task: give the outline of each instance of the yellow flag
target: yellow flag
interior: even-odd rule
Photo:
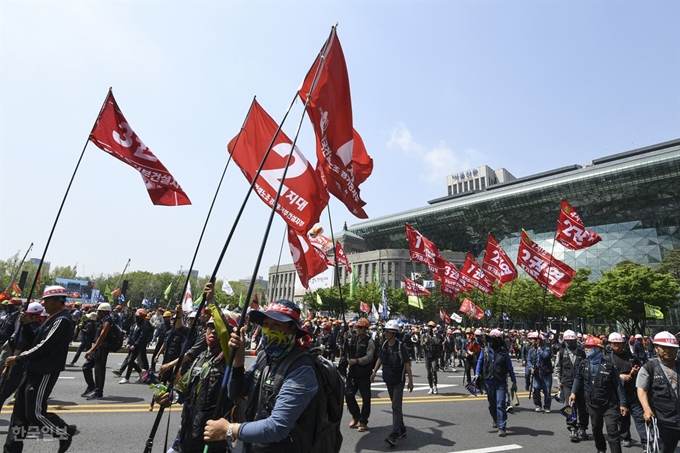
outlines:
[[[224,356],[225,360],[229,360],[230,351],[229,344],[228,346],[230,335],[229,328],[225,323],[222,312],[220,310],[213,302],[206,307],[210,310],[212,318],[213,318],[215,327],[220,343]]]

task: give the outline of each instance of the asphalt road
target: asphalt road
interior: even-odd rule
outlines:
[[[377,451],[490,453],[500,451],[542,452],[546,451],[595,452],[593,440],[573,444],[569,441],[564,418],[557,411],[559,405],[553,402],[553,412],[549,414],[536,413],[526,391],[520,393],[520,405],[508,418],[507,438],[499,438],[492,427],[485,396],[473,397],[464,389],[462,371],[439,373],[439,395],[427,395],[428,388],[424,364],[414,364],[415,391],[405,394],[404,408],[407,437],[399,440],[395,448],[384,442],[391,429],[391,409],[385,386],[378,377],[372,387],[372,410],[368,429],[364,434],[348,428],[349,413],[343,423],[343,453]],[[69,423],[78,425],[79,431],[69,452],[80,453],[142,452],[156,415],[148,410],[152,392],[146,385],[136,384],[118,385],[119,379],[109,372],[104,391],[105,399],[88,401],[78,396],[86,389],[80,368],[68,368],[62,374],[48,403],[52,412],[56,412]],[[35,453],[57,452],[58,447],[56,441],[30,440],[25,442],[24,452]],[[170,444],[179,426],[180,407],[170,410]],[[167,414],[156,437],[153,452],[162,452],[167,423]],[[0,415],[0,436],[6,436],[11,407],[6,405]],[[109,370],[118,367],[124,358],[124,354],[111,354],[108,361]],[[523,370],[517,365],[519,388],[523,389]],[[624,452],[641,452],[639,443],[628,449],[624,448]],[[639,439],[634,431],[633,438]]]

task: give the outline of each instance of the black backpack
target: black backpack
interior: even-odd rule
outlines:
[[[111,326],[107,335],[106,342],[108,346],[108,352],[118,352],[122,348],[124,340],[125,334],[122,328],[115,322],[111,320],[110,324]]]
[[[342,418],[345,389],[345,382],[334,363],[323,357],[321,348],[313,348],[309,352],[295,347],[293,350],[280,365],[281,370],[273,384],[273,393],[277,395],[290,368],[303,354],[309,354],[313,361],[319,389],[316,398],[317,402],[315,415],[316,425],[313,433],[304,432],[296,422],[293,432],[303,441],[306,450],[310,453],[338,453],[341,448],[343,439],[340,428]]]

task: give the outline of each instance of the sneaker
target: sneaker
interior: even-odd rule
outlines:
[[[435,393],[434,392],[433,388],[430,388],[428,392],[428,395]]]
[[[570,441],[574,443],[576,443],[580,442],[580,440],[579,438],[576,430],[570,430]]]
[[[585,430],[586,429],[580,428],[578,430],[578,436],[580,440],[589,440],[589,437]]]
[[[496,421],[493,421],[492,424],[492,428],[497,428],[498,426]]]
[[[385,440],[385,442],[386,442],[392,446],[395,446],[396,444],[396,438],[394,435],[390,434]]]
[[[438,394],[438,390],[436,386],[435,386],[433,390],[433,394],[437,395]]]
[[[498,432],[498,436],[501,437],[506,437],[506,430],[504,429],[499,429]]]
[[[452,368],[452,372],[455,372],[453,373],[457,372],[457,369],[456,368]]]
[[[87,388],[81,395],[81,397],[86,397],[91,395],[96,389],[94,388]]]
[[[125,378],[124,378],[119,381],[119,384],[127,384],[129,383],[129,379]]]
[[[535,408],[535,412],[542,412],[543,410],[540,406],[536,406]]]
[[[357,430],[359,431],[357,432],[365,432],[367,429],[367,425],[362,423],[360,423]]]
[[[359,420],[357,419],[352,419],[350,423],[349,424],[349,428],[357,428],[359,424]]]
[[[113,374],[118,377],[121,377],[122,374],[120,370],[116,369],[112,369],[114,370],[111,370],[112,374]]]
[[[550,413],[550,409],[544,409],[544,413]]]
[[[621,443],[623,447],[627,447],[627,448],[631,447],[632,443],[630,439],[623,439]]]
[[[407,433],[406,434],[406,429],[404,426],[397,435],[396,437],[399,439],[406,437]]]
[[[76,434],[77,430],[76,425],[67,425],[66,431],[67,433],[67,439],[59,439],[59,446],[58,453],[65,453],[69,449],[72,442],[72,437]]]
[[[90,395],[85,399],[90,400],[95,400],[102,399],[103,397],[103,395],[99,395],[95,393],[94,393]]]
[[[506,412],[510,412],[509,413],[513,412],[514,408],[511,404],[510,407],[509,405],[506,409]]]

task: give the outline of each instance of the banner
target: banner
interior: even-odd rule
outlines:
[[[558,227],[555,239],[561,244],[567,248],[573,250],[583,249],[591,246],[601,241],[601,237],[593,232],[586,230],[580,217],[574,209],[564,200],[562,200],[558,222]]]
[[[423,309],[422,301],[420,300],[419,296],[409,296],[407,297],[408,303],[408,305],[411,306],[421,309]]]
[[[325,258],[321,256],[320,252],[310,243],[306,234],[297,233],[292,227],[288,226],[288,241],[290,250],[296,269],[298,276],[303,287],[309,290],[309,280],[313,277],[321,273],[328,268]]]
[[[646,303],[644,303],[645,312],[645,316],[646,318],[657,319],[664,319],[664,315],[660,308],[661,307],[651,305]]]
[[[530,275],[540,286],[549,291],[558,298],[561,298],[570,285],[575,273],[573,269],[561,261],[553,257],[528,237],[527,233],[523,229],[517,259],[517,265]]]
[[[352,269],[343,249],[340,243],[341,242],[336,242],[335,252],[335,256],[338,263],[344,265],[347,270],[348,273],[351,273]]]
[[[434,263],[427,264],[433,276],[433,278],[441,283],[441,287],[447,289],[442,291],[449,295],[453,296],[457,293],[468,290],[468,286],[460,277],[460,272],[455,265],[437,254],[434,259]]]
[[[482,268],[476,261],[470,252],[468,252],[464,265],[460,272],[460,279],[487,294],[493,294],[494,289],[493,286],[493,280]]]
[[[440,307],[440,319],[446,323],[447,325],[451,323],[451,320],[442,307],[441,309]]]
[[[457,323],[461,323],[462,321],[462,317],[459,315],[455,313],[452,313],[451,315],[451,319],[452,319]]]
[[[109,90],[104,106],[89,138],[91,142],[101,149],[114,157],[139,171],[146,187],[153,204],[168,206],[190,205],[191,202],[178,183],[156,156],[148,149],[132,129],[125,118],[117,104],[111,90]]]
[[[319,220],[321,213],[328,203],[329,196],[318,175],[299,149],[294,147],[287,171],[286,166],[291,151],[292,141],[280,130],[255,184],[254,189],[263,202],[272,207],[285,170],[285,178],[276,210],[288,225],[297,231],[307,233]],[[241,132],[228,143],[228,150],[248,181],[252,183],[254,177],[278,128],[277,124],[257,102],[253,101],[251,111]]]
[[[359,186],[372,172],[373,162],[366,150],[362,139],[353,127],[352,105],[348,75],[344,55],[334,26],[330,35],[317,58],[307,74],[298,93],[304,104],[309,96],[310,101],[306,110],[315,132],[317,147],[317,168],[329,192],[345,204],[352,214],[360,218],[369,218],[363,209],[365,202],[361,199]]]
[[[409,244],[410,256],[411,260],[417,261],[425,264],[434,263],[435,257],[439,255],[438,250],[434,243],[427,239],[414,228],[407,223],[405,224],[407,236]]]
[[[407,296],[429,296],[430,292],[426,288],[419,284],[409,279],[405,276],[402,277],[405,283],[405,290]]]
[[[493,236],[489,235],[482,268],[495,277],[498,281],[499,289],[504,283],[508,283],[517,278],[518,274],[517,270],[513,262],[500,245],[496,241]]]
[[[460,307],[459,311],[466,314],[471,317],[481,320],[484,316],[483,310],[467,298],[464,298],[463,302]]]

